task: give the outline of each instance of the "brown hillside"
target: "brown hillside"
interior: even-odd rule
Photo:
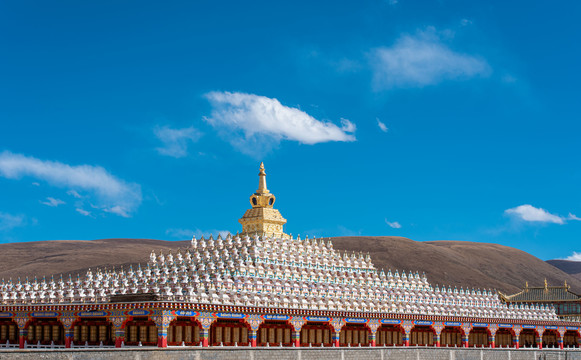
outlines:
[[[139,263],[146,263],[152,250],[159,252],[160,248],[165,253],[189,245],[189,241],[168,241],[144,239],[102,239],[104,240],[81,241],[50,241],[0,244],[0,278],[11,278],[25,277],[58,275],[62,273],[68,276],[69,273],[75,276],[78,273],[83,274],[89,268],[118,266]]]
[[[549,284],[556,285],[562,284],[566,280],[573,290],[581,289],[581,281],[545,262],[521,250],[496,244],[455,241],[442,241],[420,242],[401,237],[335,237],[333,242],[335,249],[353,251],[359,250],[369,252],[377,268],[421,271],[425,272],[431,284],[443,284],[455,286],[489,288],[494,288],[509,294],[517,291],[528,281],[531,286],[544,284],[545,277]]]
[[[546,262],[558,268],[576,278],[580,280],[581,282],[581,262],[577,261],[563,260],[548,260]]]
[[[430,283],[469,287],[493,288],[510,293],[515,292],[527,281],[531,285],[541,285],[546,277],[550,284],[561,284],[566,280],[575,292],[581,289],[581,281],[545,262],[525,252],[512,248],[494,244],[453,241],[418,242],[402,237],[341,237],[333,239],[334,247],[339,250],[370,252],[373,262],[378,268],[420,271],[426,273]],[[152,250],[157,252],[161,249],[165,253],[189,246],[189,241],[169,241],[142,239],[105,239],[89,241],[52,241],[5,244],[0,244],[0,278],[37,277],[64,274],[82,274],[89,268],[119,266],[146,262]]]

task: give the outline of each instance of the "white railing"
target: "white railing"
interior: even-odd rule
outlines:
[[[28,344],[25,340],[24,347],[24,348],[31,349],[31,348],[42,349],[64,349],[65,347],[65,345],[55,345],[52,341],[50,345],[42,345],[40,342],[40,341],[36,344]]]

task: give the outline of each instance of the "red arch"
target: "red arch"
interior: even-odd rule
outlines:
[[[436,333],[435,329],[431,326],[427,325],[415,325],[410,332],[410,346],[416,346],[414,345],[423,346],[435,346],[436,344],[434,340],[434,337]],[[421,334],[422,338],[419,342],[418,335],[414,336],[414,334]],[[430,333],[432,335],[423,335],[426,333]],[[414,342],[414,337],[416,338]]]
[[[294,329],[292,325],[288,321],[280,320],[282,321],[266,320],[260,326],[257,332],[257,346],[266,346],[267,344],[270,346],[278,346],[281,344],[288,347],[293,345],[292,336]],[[272,341],[270,334],[270,329],[274,329],[274,341]]]
[[[183,344],[189,346],[196,346],[200,344],[201,338],[201,329],[202,331],[201,323],[193,317],[177,317],[172,321],[171,321],[168,327],[168,345],[174,346],[178,346]],[[191,339],[187,339],[185,327],[189,326],[193,328],[191,331],[190,338]],[[176,326],[180,326],[182,333],[178,336]],[[197,326],[197,339],[196,337],[196,331],[194,330]]]
[[[376,335],[376,340],[377,346],[403,346],[404,342],[405,332],[402,326],[397,324],[391,325],[384,324],[378,328]],[[397,342],[392,341],[389,343],[383,341],[383,338],[380,332],[387,332],[389,331],[398,332],[401,334]],[[387,335],[384,336],[387,338]]]
[[[234,328],[238,328],[242,333],[242,329],[246,329],[248,337],[247,341],[242,341],[236,345],[243,346],[248,346],[250,340],[251,330],[251,326],[243,319],[216,319],[212,324],[210,328],[209,335],[209,344],[212,346],[217,346],[221,345],[228,346],[233,346],[235,342],[233,341],[229,342],[225,342],[223,329],[219,330],[221,334],[217,331],[217,328],[229,328],[229,332]]]

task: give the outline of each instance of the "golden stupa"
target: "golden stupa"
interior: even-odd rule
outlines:
[[[283,232],[283,225],[288,221],[282,217],[278,210],[273,208],[276,198],[267,188],[266,183],[266,175],[263,162],[261,163],[259,173],[259,186],[257,191],[249,197],[252,208],[247,210],[244,215],[239,221],[242,224],[243,230],[242,234],[251,236],[255,235],[262,236],[269,236],[285,238],[289,238],[289,236]]]

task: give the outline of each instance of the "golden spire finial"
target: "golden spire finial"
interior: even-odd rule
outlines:
[[[545,289],[548,289],[548,285],[546,277],[544,281]]]
[[[566,280],[565,280],[564,284],[565,288],[567,288],[568,290],[569,287]]]
[[[266,183],[266,175],[264,166],[263,162],[261,162],[259,172],[259,186],[257,192],[259,194],[265,194],[270,192],[267,188]]]
[[[528,288],[529,286],[528,285],[528,281],[525,282],[525,287]]]

